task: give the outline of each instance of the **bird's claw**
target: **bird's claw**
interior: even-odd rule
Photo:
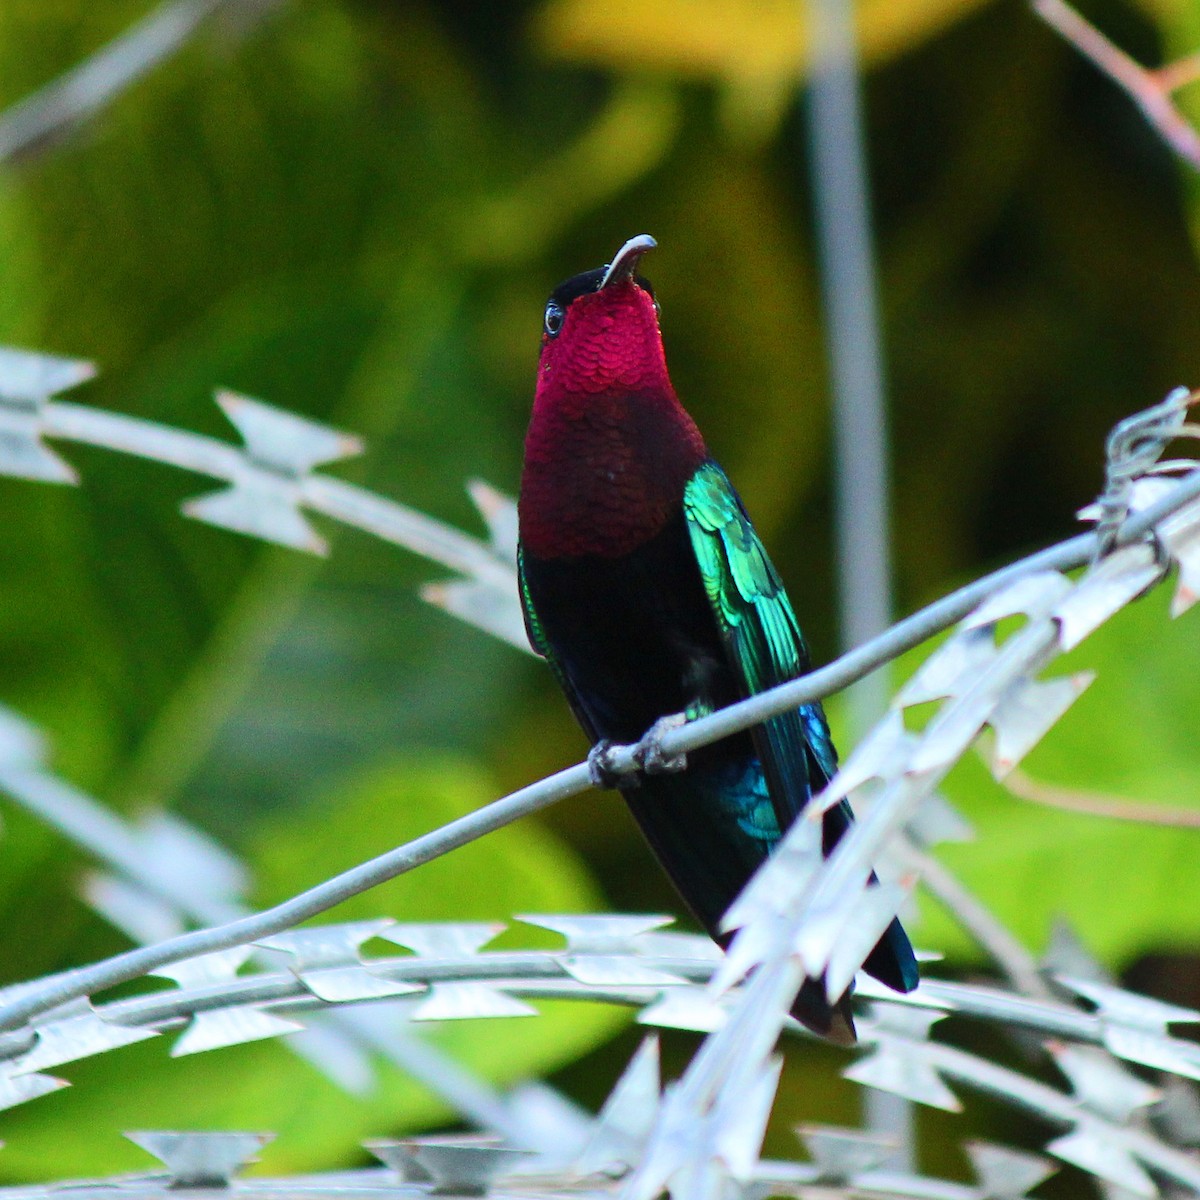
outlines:
[[[627,787],[638,785],[637,775],[624,775],[617,772],[613,760],[614,742],[609,739],[601,739],[593,745],[587,756],[587,763],[590,780],[595,787],[605,789],[615,789],[622,786]]]
[[[633,757],[647,774],[661,774],[676,773],[685,769],[687,765],[687,754],[668,755],[663,749],[661,742],[663,736],[687,723],[688,718],[685,713],[677,713],[659,718],[634,748]]]

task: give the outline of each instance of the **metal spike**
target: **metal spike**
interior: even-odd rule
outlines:
[[[216,402],[241,435],[249,460],[274,472],[297,478],[307,474],[317,466],[360,454],[364,445],[359,437],[304,418],[251,397],[220,388],[215,394]]]
[[[390,917],[364,921],[293,930],[260,940],[257,944],[265,948],[287,954],[291,959],[290,970],[318,997],[329,1002],[375,999],[424,991],[423,985],[393,981],[374,974],[361,961],[358,947],[395,923]]]
[[[631,1167],[635,1165],[653,1126],[659,1104],[661,1084],[658,1037],[651,1034],[644,1039],[607,1098],[594,1124],[590,1138],[573,1167],[575,1173],[582,1176],[610,1169],[616,1163]]]
[[[501,587],[489,580],[468,579],[427,583],[419,589],[420,596],[424,601],[473,626],[523,651],[532,652],[516,588]]]
[[[472,956],[506,929],[503,922],[454,922],[432,923],[400,923],[379,931],[377,936],[410,950],[419,957],[456,958]]]
[[[822,820],[811,818],[807,810],[793,824],[776,850],[757,871],[722,917],[721,928],[726,932],[748,928],[753,924],[790,910],[800,899],[824,861],[822,846]]]
[[[866,739],[857,746],[819,798],[820,810],[826,811],[863,784],[874,778],[889,779],[898,774],[910,757],[910,753],[917,743],[917,738],[905,729],[902,715],[897,711],[891,711],[878,722]]]
[[[793,934],[792,947],[803,964],[807,974],[814,977],[824,974],[840,938],[851,927],[860,911],[868,904],[867,895],[871,866],[861,862],[860,852],[852,862],[846,863],[842,878],[844,882],[830,903],[811,908],[806,919]],[[883,898],[890,898],[891,892],[884,892]],[[847,841],[843,843],[853,849],[853,845]]]
[[[935,1008],[917,1008],[910,1004],[913,994],[906,996],[889,993],[889,1000],[872,1002],[868,1022],[864,1024],[864,1036],[872,1035],[876,1032],[899,1035],[909,1040],[920,1041],[928,1040],[932,1027],[948,1015],[948,1011]]]
[[[979,1140],[968,1140],[963,1145],[974,1169],[982,1200],[1024,1200],[1030,1190],[1056,1173],[1058,1168],[1044,1157]]]
[[[672,987],[663,992],[658,1000],[639,1012],[636,1019],[639,1024],[663,1028],[674,1028],[706,1033],[713,1032],[724,1024],[729,1015],[719,1002],[713,1000],[707,987]]]
[[[479,479],[472,479],[467,482],[468,493],[484,520],[489,533],[491,546],[495,552],[515,565],[517,557],[518,535],[518,516],[516,504],[511,497]]]
[[[869,1054],[843,1071],[842,1076],[855,1082],[899,1095],[918,1103],[952,1112],[962,1112],[962,1104],[914,1044],[885,1036],[879,1038]]]
[[[276,1136],[272,1133],[131,1131],[124,1136],[161,1161],[169,1169],[171,1188],[226,1188],[243,1167],[258,1160],[258,1151]]]
[[[989,719],[995,734],[992,762],[992,771],[995,778],[1002,779],[1025,757],[1091,683],[1096,673],[1088,671],[1045,681],[1019,680],[1008,689]]]
[[[1060,602],[1073,588],[1073,583],[1058,571],[1042,570],[1023,576],[988,598],[962,622],[961,628],[967,630],[994,624],[1008,617],[1025,615],[1033,619],[1043,618],[1051,614]]]
[[[92,378],[96,372],[94,365],[85,361],[68,359],[0,346],[0,474],[46,482],[75,483],[79,480],[75,470],[43,443],[45,402],[52,396]]]
[[[722,994],[734,986],[763,961],[789,953],[794,935],[793,922],[785,920],[781,915],[770,910],[763,910],[741,925],[727,950],[725,957],[709,980],[709,991],[715,995]],[[773,873],[761,868],[753,883],[772,879]]]
[[[244,1005],[198,1013],[172,1047],[170,1056],[179,1057],[210,1050],[278,1036],[302,1030],[304,1026],[296,1022],[282,1018],[253,1005]]]
[[[1151,547],[1143,542],[1120,548],[1099,561],[1058,605],[1053,614],[1060,627],[1060,643],[1064,651],[1072,649],[1112,616],[1155,583],[1161,576],[1162,570]]]
[[[1111,982],[1111,975],[1087,949],[1071,925],[1059,915],[1052,922],[1049,943],[1042,959],[1042,965],[1048,971],[1081,980],[1104,983]]]
[[[819,1183],[824,1184],[847,1185],[855,1176],[884,1165],[897,1150],[895,1138],[867,1133],[857,1130],[818,1124],[805,1124],[795,1127],[795,1131],[819,1171]]]
[[[492,1181],[511,1172],[521,1161],[530,1157],[527,1151],[504,1146],[482,1139],[459,1139],[425,1139],[409,1142],[408,1146],[417,1163],[427,1171],[433,1182],[431,1193],[437,1195],[486,1196]]]
[[[892,709],[898,709],[944,699],[956,695],[984,669],[994,661],[997,653],[993,631],[988,625],[959,631],[934,652],[921,666],[916,673],[900,690],[892,701]]]
[[[98,369],[89,361],[67,358],[9,347],[0,347],[0,398],[32,401],[48,398],[75,387],[95,377]]]
[[[1200,1081],[1200,1048],[1193,1042],[1157,1035],[1138,1029],[1105,1023],[1103,1043],[1110,1052],[1127,1061]]]
[[[621,1200],[652,1200],[661,1193],[680,1171],[693,1164],[706,1162],[710,1156],[711,1130],[704,1114],[691,1103],[680,1084],[672,1084],[664,1091],[657,1120],[653,1127],[644,1152],[621,1191]]]
[[[964,754],[993,715],[998,701],[997,691],[990,686],[971,690],[955,698],[954,702],[944,707],[924,731],[905,766],[905,773],[914,783],[920,785],[919,794],[929,790]],[[1016,670],[1017,678],[1025,677]]]
[[[44,1014],[36,1027],[37,1044],[12,1065],[12,1074],[21,1075],[74,1061],[158,1036],[158,1030],[126,1027],[106,1022],[94,1011],[55,1020],[52,1014]]]
[[[947,1015],[959,1010],[959,1001],[949,997],[933,995],[921,984],[914,992],[904,994],[898,993],[866,974],[860,974],[855,983],[855,995],[863,999],[884,1002],[903,1007],[908,1006],[923,1012],[941,1010]],[[915,949],[915,955],[919,963],[939,961],[941,957],[938,953]],[[994,1003],[998,994],[988,989],[988,1001]],[[1015,1001],[1014,1006],[1020,1008]]]
[[[7,398],[0,394],[0,475],[52,483],[77,484],[79,478],[77,472],[64,460],[41,441],[44,425],[41,402]]]
[[[1179,568],[1177,587],[1172,599],[1170,613],[1173,618],[1180,616],[1194,605],[1200,597],[1200,537],[1193,537],[1186,546],[1180,546],[1176,559]]]
[[[0,1074],[0,1110],[6,1110],[55,1091],[70,1086],[68,1081],[44,1074],[30,1074],[18,1075]]]
[[[1155,1102],[1161,1095],[1159,1089],[1143,1082],[1097,1048],[1049,1042],[1047,1048],[1061,1071],[1069,1079],[1076,1099],[1093,1112],[1121,1123],[1126,1122],[1132,1113]]]
[[[370,1139],[362,1143],[367,1150],[397,1174],[401,1182],[410,1183],[432,1183],[433,1177],[429,1172],[416,1158],[411,1143],[390,1139]]]
[[[241,434],[245,445],[244,469],[230,479],[231,487],[187,501],[183,506],[184,514],[209,523],[297,549],[324,554],[328,546],[300,512],[301,482],[315,466],[359,453],[363,446],[358,438],[276,408],[258,400],[228,391],[217,391],[217,402]]]
[[[308,989],[320,999],[330,1003],[337,1003],[378,999],[408,995],[424,991],[424,985],[393,980],[377,975],[364,966],[327,968],[305,972],[297,975]]]
[[[1168,1026],[1173,1023],[1194,1024],[1200,1023],[1200,1011],[1167,1003],[1131,992],[1109,984],[1063,974],[1055,975],[1056,981],[1095,1004],[1101,1017],[1150,1032],[1166,1034]]]
[[[910,818],[905,827],[910,837],[920,846],[927,849],[942,843],[963,843],[973,841],[975,835],[973,827],[954,805],[939,792],[931,790],[922,798],[914,815]]]
[[[837,1000],[847,989],[858,971],[911,893],[915,880],[911,876],[906,882],[881,882],[867,887],[863,895],[847,914],[847,921],[832,948],[824,971],[827,996],[831,1002]]]
[[[363,966],[357,967],[329,968],[305,972],[299,976],[307,988],[320,999],[332,1003],[388,998],[424,991],[423,985],[390,980],[373,973]]]
[[[592,1133],[596,1118],[593,1114],[548,1084],[535,1080],[526,1080],[513,1087],[504,1098],[504,1107],[514,1127],[521,1131],[516,1143],[538,1151],[538,1171],[564,1171],[579,1158]]]
[[[566,939],[568,954],[559,959],[565,970],[580,982],[596,986],[662,986],[684,982],[680,977],[639,962],[636,957],[639,953],[638,939],[646,933],[670,924],[674,919],[668,916],[550,915],[546,916],[518,916],[524,923],[558,932]]]
[[[1110,1126],[1082,1120],[1072,1132],[1049,1142],[1045,1148],[1047,1152],[1096,1176],[1140,1196],[1153,1198],[1159,1195],[1156,1185],[1128,1150],[1113,1141]]]
[[[581,983],[598,987],[659,987],[685,983],[684,977],[640,963],[635,957],[625,956],[584,955],[580,956],[565,956],[560,960],[565,971]]]
[[[252,474],[250,467],[246,476],[229,488],[188,500],[180,507],[185,516],[216,526],[295,549],[322,555],[328,553],[328,545],[299,510],[300,494],[296,484],[281,477],[273,477],[263,470]]]
[[[731,1087],[722,1093],[714,1117],[716,1132],[714,1149],[735,1181],[748,1182],[757,1164],[778,1086],[783,1063],[783,1057],[776,1054],[737,1087]]]
[[[470,1019],[489,1017],[518,1017],[537,1016],[537,1009],[484,983],[476,982],[434,983],[427,998],[408,1015],[412,1021],[424,1021]]]
[[[672,924],[674,920],[672,916],[658,914],[632,915],[597,914],[538,914],[534,915],[518,915],[516,919],[523,923],[561,934],[565,940],[567,951],[575,955],[625,955],[638,953],[638,940],[643,935]]]

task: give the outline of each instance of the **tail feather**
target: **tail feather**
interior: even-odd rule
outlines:
[[[827,999],[823,979],[805,978],[790,1011],[792,1016],[808,1029],[836,1044],[846,1046],[853,1046],[857,1040],[849,990],[831,1004]]]
[[[915,989],[919,982],[919,969],[911,943],[898,918],[894,918],[863,964],[867,973],[893,990],[906,993]]]
[[[682,898],[714,940],[725,947],[731,939],[720,928],[721,917],[773,848],[773,840],[748,836],[742,811],[721,794],[728,768],[721,768],[709,779],[699,762],[684,774],[647,776],[637,788],[623,788],[625,799]],[[824,980],[805,979],[791,1009],[792,1015],[810,1030],[838,1044],[853,1045],[856,1039],[850,990],[832,1003],[826,998]],[[918,969],[913,949],[898,919],[893,920],[865,961],[863,969],[889,987],[906,993],[918,985]],[[828,854],[851,823],[847,805],[827,813],[824,833],[825,849]]]

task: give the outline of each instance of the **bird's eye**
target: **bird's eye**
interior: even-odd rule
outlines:
[[[544,322],[546,333],[551,337],[556,336],[561,330],[564,319],[564,310],[557,302],[551,301],[545,309]]]

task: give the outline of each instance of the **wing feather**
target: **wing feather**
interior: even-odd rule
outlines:
[[[803,674],[809,667],[808,651],[781,581],[754,530],[734,488],[720,467],[710,461],[699,468],[685,490],[684,507],[693,550],[730,669],[739,681],[744,695],[752,695]],[[751,732],[767,780],[780,830],[787,829],[814,790],[819,790],[836,769],[836,757],[826,719],[819,704],[811,704],[773,718]]]

